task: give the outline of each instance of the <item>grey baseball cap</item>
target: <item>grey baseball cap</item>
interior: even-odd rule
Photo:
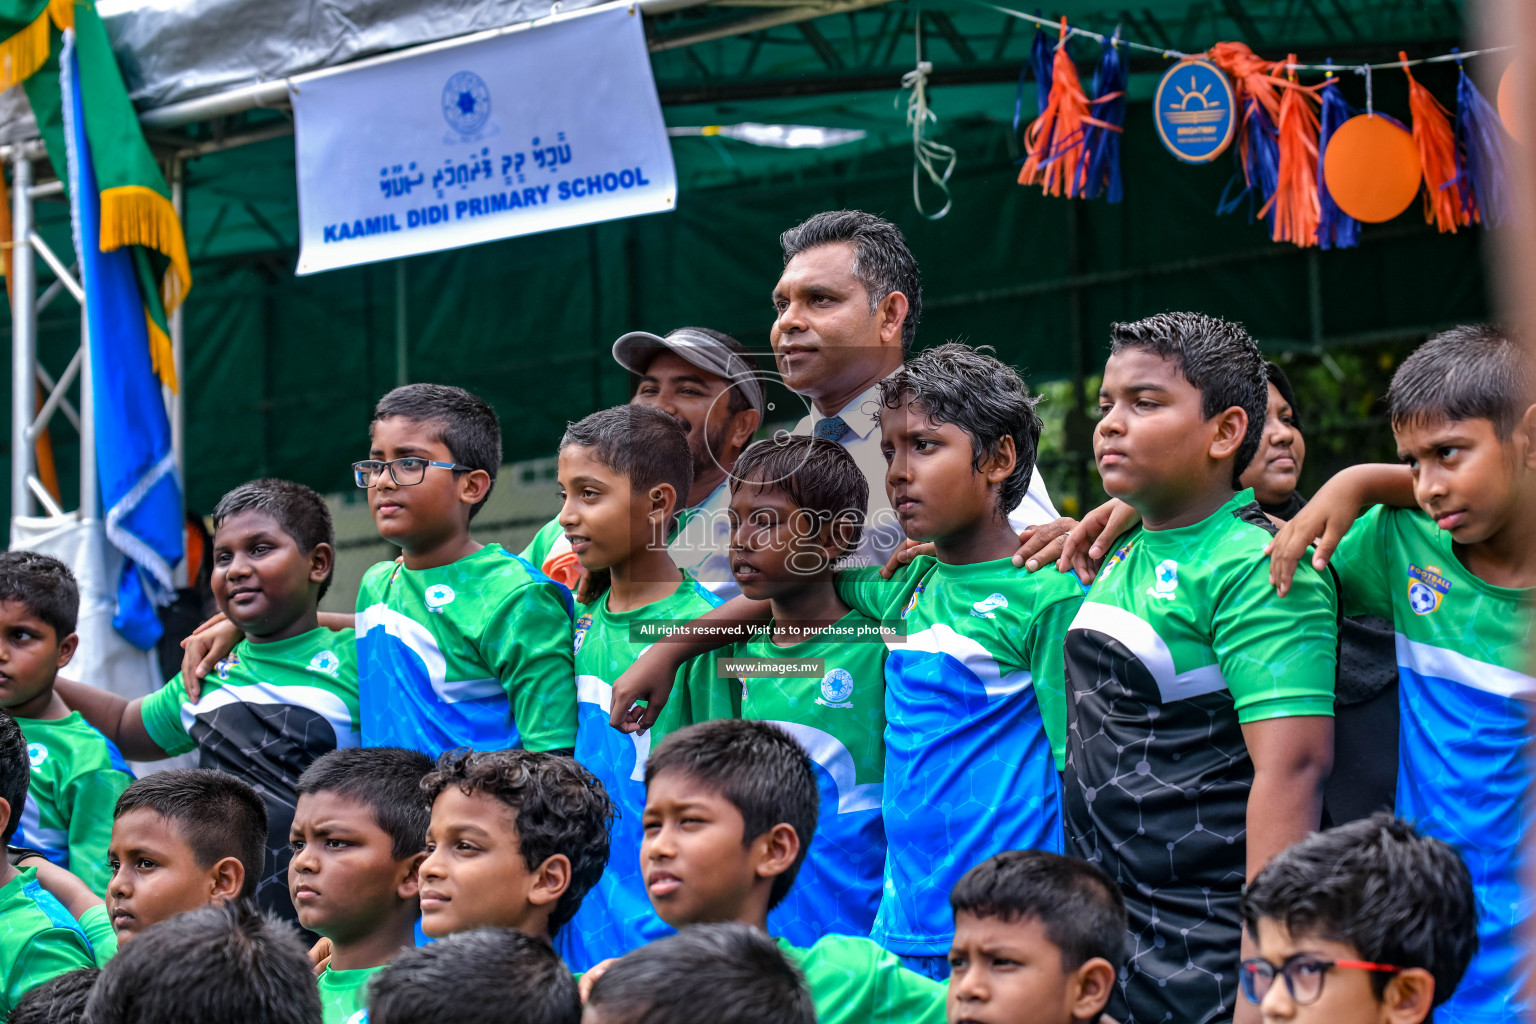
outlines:
[[[662,336],[640,331],[627,333],[614,343],[612,351],[614,359],[632,373],[643,374],[658,351],[671,351],[698,368],[723,379],[743,392],[749,403],[762,416],[765,412],[765,397],[763,387],[756,371],[742,356],[717,338],[693,328],[681,328]]]

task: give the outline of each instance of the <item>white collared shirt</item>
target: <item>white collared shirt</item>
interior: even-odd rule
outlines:
[[[838,414],[850,428],[841,441],[869,482],[869,509],[855,564],[884,565],[891,554],[906,538],[886,495],[885,482],[887,467],[881,448],[879,387],[877,383],[852,399]],[[1053,521],[1059,517],[1040,474],[1037,470],[1032,474],[1027,494],[1008,517],[1015,531]],[[811,413],[801,419],[792,432],[798,435],[813,435],[818,422],[825,418],[813,405]]]

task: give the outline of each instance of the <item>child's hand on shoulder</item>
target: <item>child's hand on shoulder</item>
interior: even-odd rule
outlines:
[[[598,963],[582,974],[578,982],[579,997],[583,1007],[587,1002],[593,988],[610,967],[617,962],[618,958],[608,958]]]
[[[202,679],[217,666],[218,662],[228,655],[244,634],[223,613],[218,613],[203,623],[180,643],[184,651],[182,666],[182,679],[190,702],[196,703],[200,700]]]
[[[1133,507],[1118,499],[1112,499],[1087,513],[1082,521],[1073,526],[1063,541],[1057,563],[1058,571],[1074,571],[1085,585],[1092,583],[1103,561],[1115,540],[1140,522],[1140,516]]]

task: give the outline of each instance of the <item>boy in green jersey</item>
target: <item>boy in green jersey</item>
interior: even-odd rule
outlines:
[[[885,645],[877,623],[848,607],[837,594],[833,581],[835,562],[857,549],[868,496],[868,483],[844,445],[821,438],[786,436],[754,444],[738,459],[731,478],[732,570],[745,597],[769,603],[773,619],[764,629],[724,654],[742,664],[742,718],[773,722],[798,740],[812,759],[821,792],[819,827],[792,889],[768,918],[771,932],[796,945],[810,945],[825,934],[867,935],[874,921],[882,890],[887,846],[881,816],[882,785],[885,778]],[[770,665],[788,660],[820,662],[818,670],[781,676],[751,672],[753,664]]]
[[[576,982],[568,968],[545,940],[509,928],[481,927],[402,954],[371,986],[366,1020],[374,1024],[519,1024],[577,1024],[582,1013]]]
[[[805,751],[780,727],[766,723],[726,719],[698,724],[676,732],[653,753],[646,766],[647,798],[641,859],[647,891],[659,915],[676,929],[692,924],[734,921],[767,930],[769,912],[788,895],[815,834],[820,798],[815,772]],[[945,1020],[945,987],[901,966],[898,958],[867,938],[829,934],[805,949],[778,938],[779,947],[803,972],[820,1024],[938,1024]]]
[[[948,1020],[952,1024],[1114,1024],[1100,1015],[1108,1002],[1125,955],[1126,917],[1123,900],[1115,883],[1096,867],[1083,861],[1043,851],[1003,851],[970,870],[955,887],[950,899],[955,919],[955,936],[948,958],[950,966]]]
[[[264,802],[252,787],[229,774],[209,769],[162,770],[136,782],[120,797],[115,811],[108,857],[113,874],[108,887],[108,910],[121,948],[126,948],[140,932],[162,921],[201,907],[252,899],[267,855],[267,822]]]
[[[675,935],[649,944],[614,962],[592,986],[582,1017],[583,1024],[817,1024],[817,1015],[800,971],[771,937],[750,925],[731,922],[693,925]]]
[[[1525,1019],[1530,1007],[1528,946],[1519,935],[1530,914],[1529,894],[1522,882],[1533,821],[1529,803],[1532,711],[1536,688],[1530,661],[1536,628],[1531,602],[1536,589],[1536,380],[1524,347],[1495,326],[1465,326],[1440,334],[1413,352],[1396,371],[1387,397],[1393,431],[1404,466],[1359,466],[1339,473],[1275,540],[1271,571],[1282,587],[1308,543],[1321,536],[1313,565],[1331,563],[1339,577],[1345,613],[1379,615],[1394,622],[1401,711],[1396,811],[1424,833],[1452,845],[1467,862],[1482,912],[1479,919],[1480,948],[1454,996],[1435,1011],[1435,1019],[1453,1024],[1502,1024]],[[1356,520],[1362,507],[1382,503]]]
[[[418,869],[423,932],[434,939],[480,927],[512,928],[548,942],[575,914],[607,864],[613,806],[598,779],[568,756],[514,749],[487,752],[455,751],[443,754],[421,785],[432,803],[425,858]]]
[[[837,596],[858,612],[883,622],[901,621],[904,635],[887,637],[885,759],[881,814],[888,847],[882,897],[870,935],[912,967],[934,978],[945,978],[952,925],[948,892],[968,868],[1003,848],[1062,849],[1062,820],[1057,755],[1064,731],[1062,639],[1083,595],[1075,576],[1032,572],[1012,562],[1020,541],[1007,516],[1028,491],[1041,424],[1028,389],[1016,371],[986,353],[949,343],[919,354],[879,384],[887,496],[910,539],[934,542],[935,555],[917,557],[888,580],[873,566],[836,574]],[[626,707],[642,694],[654,705],[653,680],[666,682],[664,669],[696,646],[669,642],[654,649],[616,687],[615,704]],[[722,624],[761,614],[761,606],[741,597],[708,617]],[[615,708],[616,724],[632,728],[637,716]]]
[[[1421,834],[1406,822],[1383,813],[1313,835],[1279,854],[1248,884],[1241,903],[1245,925],[1256,938],[1258,954],[1241,964],[1239,982],[1245,998],[1262,1008],[1265,1020],[1310,1024],[1420,1024],[1435,1018],[1456,989],[1477,949],[1477,904],[1468,868],[1450,845]]]
[[[87,1020],[99,1024],[322,1024],[321,1008],[308,959],[291,926],[274,920],[244,900],[224,905],[203,907],[161,924],[127,947],[103,969],[87,1005]]]
[[[678,420],[658,409],[629,404],[603,410],[569,426],[560,444],[558,476],[563,505],[558,517],[574,552],[588,572],[607,571],[612,581],[607,591],[579,609],[573,641],[579,710],[575,757],[598,778],[617,808],[607,868],[568,926],[556,938],[556,949],[574,970],[583,970],[671,932],[646,900],[638,866],[644,793],[643,774],[648,751],[670,731],[695,721],[736,715],[730,681],[715,678],[707,659],[698,659],[680,672],[683,689],[647,735],[626,735],[610,727],[611,684],[653,640],[646,628],[693,619],[720,603],[710,591],[673,563],[667,545],[680,496],[688,493],[693,463],[686,433]]]
[[[58,901],[37,884],[35,868],[15,869],[7,856],[0,859],[0,1014],[8,1014],[27,992],[56,977],[74,970],[96,966],[91,946],[83,930]],[[15,718],[0,710],[0,824],[0,843],[9,843],[18,828],[29,785],[31,770],[27,753],[27,743]]]
[[[16,839],[17,844],[36,849],[56,865],[73,872],[101,896],[107,881],[106,855],[112,805],[134,779],[116,745],[70,708],[56,690],[56,673],[70,662],[79,640],[75,632],[79,601],[77,585],[69,567],[51,556],[29,551],[0,551],[0,707],[15,717],[26,737],[32,778]]]
[[[1105,489],[1140,512],[1142,524],[1119,537],[1072,624],[1065,643],[1068,724],[1064,803],[1071,852],[1104,868],[1122,888],[1129,918],[1130,956],[1108,1013],[1125,1024],[1178,1021],[1257,1020],[1255,1006],[1236,1004],[1236,966],[1252,939],[1243,935],[1237,906],[1242,886],[1270,857],[1319,826],[1322,784],[1331,765],[1337,610],[1332,584],[1310,567],[1284,600],[1271,590],[1262,553],[1274,529],[1238,479],[1259,445],[1267,404],[1267,379],[1258,347],[1240,326],[1197,314],[1171,313],[1113,327],[1093,445]]]
[[[225,495],[216,506],[210,585],[219,608],[244,635],[193,695],[180,674],[152,695],[131,701],[80,683],[60,682],[62,698],[135,760],[156,760],[197,749],[200,766],[224,771],[253,785],[265,800],[270,833],[265,868],[253,881],[259,906],[288,920],[295,919],[286,878],[297,778],[317,757],[329,751],[356,746],[359,740],[358,682],[352,630],[334,632],[319,625],[317,606],[328,588],[334,564],[334,538],[330,514],[322,498],[307,486],[266,478],[241,485]]]
[[[470,535],[470,523],[490,494],[501,459],[500,429],[489,404],[461,388],[415,383],[386,393],[374,411],[369,458],[354,465],[358,487],[365,488],[380,537],[401,547],[404,560],[382,562],[368,571],[359,590],[356,622],[365,745],[413,748],[431,755],[461,747],[490,750],[519,746],[539,751],[570,750],[575,746],[577,715],[571,646],[572,608],[569,591],[499,544],[481,544]]]
[[[432,761],[420,752],[394,748],[355,748],[330,752],[315,761],[298,779],[298,800],[291,829],[292,858],[288,870],[288,887],[300,925],[330,942],[330,956],[318,980],[326,1024],[344,1024],[366,1005],[365,989],[370,980],[402,950],[414,947],[421,859],[431,812],[420,782],[432,769]]]

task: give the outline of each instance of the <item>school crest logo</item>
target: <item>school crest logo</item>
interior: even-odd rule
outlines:
[[[919,584],[900,613],[901,619],[906,619],[911,611],[914,610],[920,597],[924,589],[924,584]]]
[[[238,653],[231,653],[215,665],[215,673],[221,681],[227,681],[231,670],[239,666],[240,660]]]
[[[846,708],[852,706],[851,697],[854,687],[854,680],[850,673],[840,668],[834,668],[822,678],[820,686],[821,696],[816,699],[816,703],[833,708]]]
[[[446,584],[434,584],[425,590],[425,602],[430,612],[441,613],[441,609],[455,600],[456,594],[452,587]]]
[[[307,670],[334,677],[338,675],[340,664],[339,659],[333,651],[324,650],[315,654],[307,666]]]
[[[580,653],[585,637],[593,622],[592,614],[585,614],[576,621],[574,629],[574,653]]]
[[[1178,567],[1176,561],[1168,559],[1161,562],[1156,568],[1154,574],[1154,586],[1146,592],[1151,596],[1166,600],[1173,599],[1178,588]]]
[[[32,743],[27,745],[27,752],[31,768],[35,770],[41,767],[49,756],[49,752],[46,746],[40,743]]]
[[[472,136],[484,126],[491,113],[491,96],[486,82],[478,75],[470,71],[460,71],[450,77],[443,88],[441,103],[444,117],[450,127],[463,136]]]
[[[1416,615],[1423,616],[1435,612],[1451,587],[1451,583],[1442,576],[1437,567],[1431,566],[1423,568],[1410,564],[1408,595],[1410,607]]]
[[[1005,596],[999,593],[994,593],[973,604],[973,615],[988,619],[995,619],[997,610],[1008,608],[1008,602]]]

